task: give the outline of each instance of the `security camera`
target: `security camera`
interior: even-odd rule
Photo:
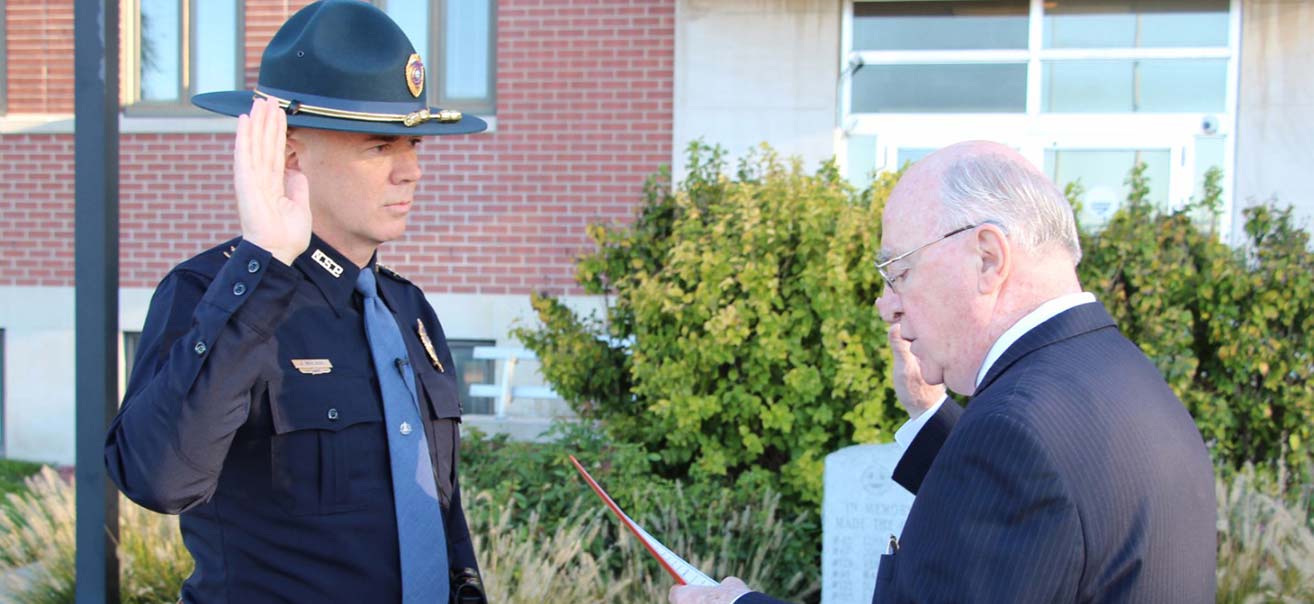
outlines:
[[[1217,133],[1219,125],[1219,119],[1215,116],[1209,115],[1204,117],[1201,122],[1201,129],[1205,135],[1213,135]]]

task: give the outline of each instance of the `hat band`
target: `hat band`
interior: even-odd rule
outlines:
[[[462,115],[460,111],[442,110],[431,112],[427,107],[407,113],[389,113],[354,111],[314,105],[308,105],[296,100],[287,100],[257,89],[253,93],[260,97],[273,100],[290,115],[302,113],[326,117],[373,122],[399,122],[408,127],[416,126],[430,120],[435,120],[441,123],[453,123],[462,120]]]

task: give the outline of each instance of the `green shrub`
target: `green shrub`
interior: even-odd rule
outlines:
[[[888,359],[881,324],[873,304],[881,285],[875,266],[881,209],[894,177],[884,175],[866,195],[853,190],[830,163],[811,175],[765,148],[742,163],[735,179],[724,177],[722,152],[695,143],[690,150],[690,175],[676,191],[650,180],[639,216],[632,225],[589,230],[598,249],[579,260],[577,279],[588,291],[614,296],[605,317],[577,317],[550,295],[533,297],[543,327],[518,329],[515,335],[538,353],[545,376],[582,417],[601,419],[610,435],[620,442],[635,443],[660,455],[654,466],[663,476],[722,477],[740,489],[774,488],[792,502],[820,503],[823,455],[849,444],[890,439],[901,418],[884,378]]]
[[[1235,468],[1249,462],[1271,465],[1281,461],[1291,468],[1293,481],[1309,481],[1309,442],[1314,423],[1314,292],[1314,255],[1310,254],[1308,234],[1296,226],[1290,210],[1261,205],[1244,209],[1246,241],[1235,248],[1221,241],[1214,231],[1221,194],[1217,169],[1206,175],[1206,196],[1180,210],[1165,213],[1144,202],[1149,186],[1142,165],[1133,170],[1128,179],[1132,192],[1128,202],[1100,232],[1082,232],[1085,258],[1079,268],[1082,284],[1107,306],[1125,334],[1148,354],[1193,415],[1216,460]]]
[[[517,330],[516,335],[540,356],[544,375],[583,417],[601,419],[611,437],[661,454],[654,468],[664,476],[724,477],[738,489],[771,486],[784,494],[788,509],[816,505],[821,495],[821,460],[825,454],[855,442],[885,441],[904,418],[887,383],[883,326],[872,306],[880,280],[870,265],[879,241],[880,211],[896,175],[883,174],[864,195],[850,190],[829,165],[810,175],[765,150],[745,161],[734,178],[725,177],[721,151],[696,144],[690,146],[690,176],[675,190],[662,186],[665,174],[651,180],[633,224],[590,229],[596,250],[579,258],[577,279],[588,291],[610,297],[605,316],[577,316],[548,294],[532,297],[541,325]],[[1261,204],[1244,210],[1246,240],[1235,248],[1220,240],[1221,171],[1207,172],[1202,198],[1171,212],[1148,203],[1150,186],[1143,163],[1130,171],[1128,201],[1101,230],[1081,229],[1085,257],[1078,269],[1082,284],[1106,305],[1122,330],[1152,358],[1194,417],[1216,460],[1227,465],[1287,463],[1294,482],[1311,480],[1309,441],[1314,425],[1314,263],[1307,233],[1297,226],[1290,210]],[[1070,183],[1064,190],[1079,208],[1081,183]]]
[[[24,481],[28,477],[40,472],[43,464],[16,460],[0,459],[0,498],[9,493],[19,492],[25,490]]]

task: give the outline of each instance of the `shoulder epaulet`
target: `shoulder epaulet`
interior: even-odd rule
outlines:
[[[214,246],[178,264],[175,269],[194,272],[212,276],[218,273],[229,258],[241,238],[230,240],[219,245]]]
[[[411,282],[395,270],[380,263],[376,263],[377,272],[399,281],[407,283]]]

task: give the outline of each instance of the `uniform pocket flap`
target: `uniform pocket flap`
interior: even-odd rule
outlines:
[[[456,380],[450,373],[440,373],[422,368],[417,373],[430,405],[434,417],[441,419],[454,419],[459,420],[462,410]]]
[[[336,376],[285,374],[282,383],[271,395],[272,416],[275,433],[280,434],[302,430],[317,430],[338,431],[355,424],[382,421],[382,413],[370,381],[363,378],[350,378]]]

